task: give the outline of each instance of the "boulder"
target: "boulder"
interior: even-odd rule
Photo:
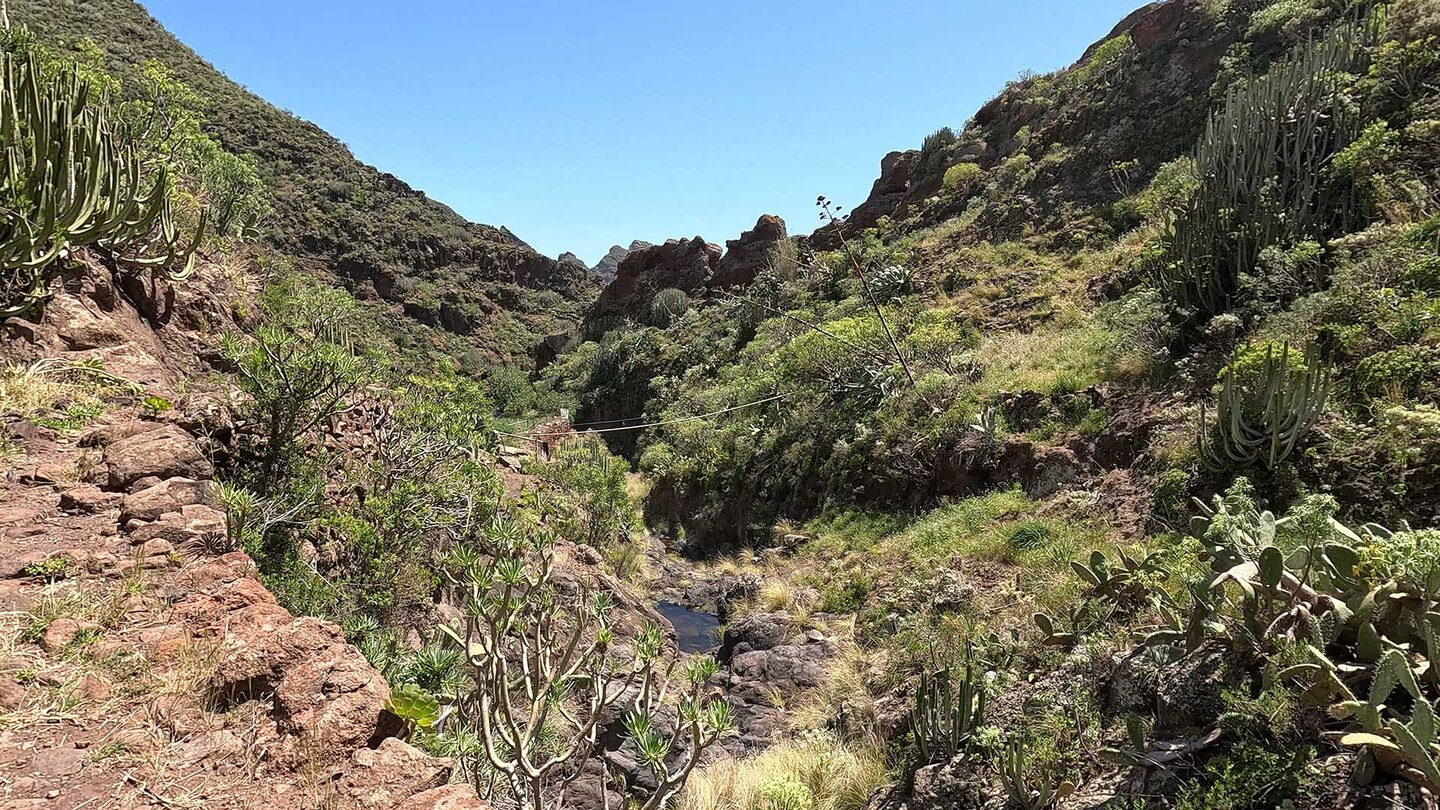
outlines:
[[[141,545],[153,540],[163,540],[176,547],[214,535],[225,535],[227,528],[227,517],[209,506],[191,504],[180,507],[178,511],[166,512],[153,522],[146,523],[132,522],[127,525],[129,539],[132,545]]]
[[[731,623],[724,631],[718,659],[726,663],[738,655],[775,648],[785,640],[791,630],[788,616],[784,612],[755,614]]]
[[[125,490],[136,482],[149,477],[164,479],[175,477],[206,479],[213,477],[213,467],[201,452],[195,440],[177,426],[167,424],[156,429],[118,440],[105,448],[104,459],[108,471],[107,488],[113,490]]]
[[[1246,679],[1244,664],[1237,653],[1224,642],[1212,641],[1190,654],[1160,669],[1156,679],[1156,733],[1172,736],[1210,730],[1225,709],[1224,691],[1240,686]]]
[[[175,477],[163,481],[140,491],[124,496],[121,514],[121,522],[132,520],[153,521],[168,513],[180,511],[183,507],[200,504],[207,504],[212,484],[208,481],[202,481],[181,477]]]
[[[335,780],[335,789],[342,799],[341,806],[362,810],[390,810],[400,802],[445,785],[454,766],[451,760],[432,757],[396,738],[390,737],[383,740],[375,749],[365,748],[356,749]],[[463,804],[450,804],[449,807],[468,807]],[[422,808],[435,805],[413,805]]]
[[[59,506],[61,510],[73,514],[92,514],[107,511],[120,505],[124,496],[119,493],[107,492],[92,484],[82,484],[60,494]]]

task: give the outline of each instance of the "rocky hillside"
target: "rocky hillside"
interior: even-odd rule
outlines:
[[[269,244],[319,274],[336,279],[361,298],[379,301],[403,319],[432,328],[415,332],[414,345],[453,334],[462,338],[442,341],[454,355],[473,345],[492,361],[526,356],[540,336],[555,332],[593,292],[591,277],[574,267],[543,257],[506,229],[470,222],[391,175],[357,161],[342,143],[313,124],[280,110],[231,81],[170,34],[134,0],[75,3],[56,0],[17,0],[8,7],[12,23],[27,26],[46,41],[75,45],[87,40],[101,47],[111,71],[125,83],[123,93],[137,93],[137,67],[147,60],[157,60],[203,97],[207,128],[232,152],[254,156],[273,209],[260,223]]]

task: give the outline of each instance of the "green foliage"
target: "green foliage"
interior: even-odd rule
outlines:
[[[689,296],[683,291],[675,288],[667,288],[657,292],[651,301],[649,309],[649,320],[651,325],[662,329],[667,328],[681,318],[690,309],[691,303]]]
[[[1252,15],[1246,37],[1252,39],[1275,35],[1282,35],[1288,39],[1296,38],[1325,18],[1325,9],[1316,7],[1310,0],[1276,0]]]
[[[236,383],[249,398],[252,416],[263,433],[264,455],[258,476],[260,494],[271,495],[298,451],[300,439],[346,407],[347,399],[365,383],[370,372],[355,351],[353,330],[359,317],[357,305],[345,293],[291,276],[269,287],[262,300],[265,319],[249,336],[226,334],[220,350],[236,370]]]
[[[953,673],[947,670],[922,674],[916,690],[915,706],[911,714],[911,723],[921,764],[948,761],[969,750],[971,737],[976,729],[984,723],[986,694],[986,687],[977,673],[974,660],[968,653],[963,672]]]
[[[948,191],[953,192],[967,188],[983,175],[983,170],[978,164],[971,162],[961,162],[950,167],[946,170],[943,180],[943,187]]]
[[[1330,388],[1330,371],[1321,365],[1318,350],[1312,346],[1305,354],[1304,368],[1297,371],[1291,363],[1291,349],[1286,344],[1277,355],[1268,345],[1258,376],[1246,375],[1243,364],[1233,364],[1222,371],[1216,419],[1212,426],[1205,418],[1202,405],[1200,432],[1197,439],[1202,459],[1213,469],[1261,463],[1272,470],[1289,455],[1313,426],[1325,408]]]
[[[528,374],[516,365],[502,365],[492,368],[486,378],[485,386],[497,413],[504,416],[522,416],[530,410],[536,400],[536,392]]]
[[[761,803],[759,810],[812,810],[814,804],[811,792],[805,785],[786,775],[770,780],[759,787],[759,796]]]
[[[1344,93],[1346,73],[1364,67],[1366,28],[1360,24],[1342,24],[1326,37],[1304,46],[1256,80],[1239,83],[1228,92],[1222,109],[1211,117],[1193,156],[1200,186],[1174,217],[1163,238],[1167,253],[1161,272],[1164,285],[1177,302],[1205,316],[1225,312],[1240,289],[1241,275],[1248,273],[1266,247],[1323,237],[1357,218],[1352,188],[1329,182],[1329,161],[1360,135],[1362,122]]]
[[[18,55],[6,51],[0,58],[0,137],[5,153],[0,163],[0,198],[4,202],[0,230],[0,317],[22,313],[45,299],[54,263],[77,248],[95,247],[134,267],[153,268],[179,280],[190,273],[204,224],[185,245],[178,230],[167,166],[147,164],[133,144],[113,135],[109,102],[71,66],[61,67],[53,76],[44,75],[35,52]]]
[[[1224,753],[1208,760],[1203,767],[1201,778],[1191,781],[1182,788],[1174,806],[1179,810],[1210,810],[1214,808],[1276,808],[1284,806],[1283,801],[1295,795],[1303,774],[1305,764],[1314,753],[1309,748],[1289,749],[1242,739]]]
[[[540,464],[534,471],[545,481],[562,493],[557,524],[569,537],[598,549],[605,549],[628,540],[630,532],[639,526],[639,519],[627,488],[628,464],[612,455],[598,440],[582,444],[565,446],[559,449],[554,461]]]
[[[25,566],[21,571],[21,576],[40,578],[52,583],[65,577],[70,568],[71,560],[63,554],[50,556],[38,562],[33,562]]]

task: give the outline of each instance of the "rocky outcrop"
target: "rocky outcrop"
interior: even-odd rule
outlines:
[[[1,671],[20,660],[43,675],[26,681],[0,680],[0,705],[33,718],[8,729],[0,753],[0,807],[76,807],[102,803],[125,791],[159,805],[205,808],[390,808],[413,799],[413,809],[485,807],[452,791],[434,793],[448,781],[454,763],[427,755],[396,737],[401,725],[386,709],[388,684],[332,622],[292,615],[266,590],[252,561],[243,552],[228,550],[226,515],[213,507],[210,456],[184,426],[215,423],[196,393],[160,418],[141,419],[136,405],[116,405],[77,441],[30,422],[3,426],[22,458],[0,465],[0,610],[22,612],[42,599],[57,608],[25,638],[7,635]],[[207,337],[189,329],[197,293],[186,286],[173,295],[136,302],[97,264],[85,264],[82,276],[60,290],[41,318],[6,328],[0,355],[6,358],[101,359],[107,369],[160,369],[155,385],[179,382],[199,368]],[[162,325],[141,312],[163,304],[170,316]],[[119,755],[93,756],[118,746]],[[63,721],[50,707],[64,705]]]
[[[741,234],[739,238],[726,241],[726,252],[716,267],[708,286],[712,288],[742,287],[750,284],[760,272],[780,259],[789,242],[785,222],[777,216],[766,214],[759,218],[754,228]]]
[[[702,298],[719,289],[745,286],[781,252],[787,241],[786,225],[778,216],[762,215],[753,229],[728,242],[725,250],[698,237],[688,240],[670,240],[663,244],[634,248],[644,243],[634,243],[617,265],[616,274],[587,314],[586,327],[590,329],[618,318],[643,320],[656,293],[667,288],[679,289],[694,298]]]
[[[587,315],[586,324],[590,325],[617,318],[641,319],[657,292],[662,289],[675,288],[693,294],[704,290],[722,255],[721,249],[697,236],[689,240],[674,240],[630,253],[619,264],[615,278],[608,284]]]
[[[641,240],[633,240],[628,248],[617,245],[612,246],[605,256],[600,259],[591,270],[593,274],[607,283],[617,276],[619,264],[631,253],[653,247],[651,243]]]
[[[999,201],[990,201],[972,225],[983,239],[1015,239],[1026,227],[1037,229],[1062,224],[1067,207],[1104,208],[1134,190],[1111,176],[1110,166],[1127,165],[1131,176],[1143,179],[1164,163],[1191,149],[1209,110],[1210,89],[1227,48],[1245,32],[1245,15],[1216,15],[1198,0],[1166,0],[1147,4],[1122,20],[1106,37],[1092,45],[1071,70],[1086,64],[1106,42],[1127,34],[1131,45],[1114,76],[1082,86],[1066,84],[1066,74],[1015,81],[981,107],[953,144],[925,154],[918,150],[890,152],[882,162],[880,175],[866,200],[853,205],[843,230],[851,237],[877,225],[882,217],[892,218],[900,229],[927,227],[960,215],[975,196],[985,192],[984,181],[950,192],[942,191],[945,171],[960,162],[976,163],[989,178],[1007,160],[1025,151],[1032,161],[1042,158],[1034,144],[1064,144],[1066,149],[1047,170],[1036,172]],[[807,238],[815,249],[832,250],[840,247],[839,228],[829,223]]]

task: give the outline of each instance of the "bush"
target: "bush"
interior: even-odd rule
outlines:
[[[491,401],[497,414],[504,416],[520,416],[530,411],[536,399],[535,388],[528,374],[517,366],[511,365],[502,365],[492,368],[486,378],[485,385]]]
[[[970,162],[963,162],[955,165],[946,170],[943,180],[943,187],[948,191],[954,192],[964,188],[968,187],[984,174],[983,170],[978,164]]]

